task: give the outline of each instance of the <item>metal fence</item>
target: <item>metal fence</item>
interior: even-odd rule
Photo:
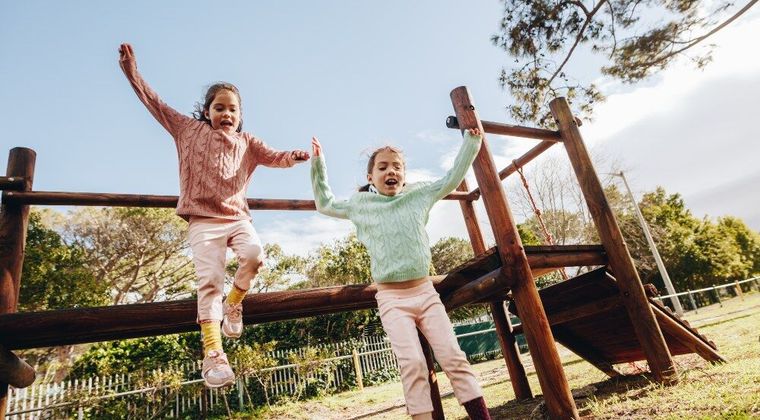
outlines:
[[[722,306],[721,295],[725,295],[728,291],[733,291],[733,296],[742,297],[742,285],[746,284],[748,290],[752,290],[753,284],[760,292],[760,276],[747,279],[719,285],[714,285],[710,287],[661,296],[655,298],[665,304],[669,304],[672,297],[677,297],[685,309],[696,311],[701,307],[717,303]]]

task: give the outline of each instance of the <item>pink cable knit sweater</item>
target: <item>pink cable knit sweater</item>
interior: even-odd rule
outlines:
[[[229,135],[220,130],[215,130],[208,124],[182,114],[165,104],[140,76],[134,60],[125,60],[120,62],[121,67],[139,98],[155,118],[174,138],[179,159],[180,189],[179,201],[176,210],[177,214],[187,221],[190,216],[214,217],[235,220],[251,219],[245,195],[248,184],[257,165],[282,168],[294,166],[295,162],[290,151],[277,151],[269,147],[261,140],[246,132]]]

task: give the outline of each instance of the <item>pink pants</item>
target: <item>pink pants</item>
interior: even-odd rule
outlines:
[[[234,285],[243,290],[248,290],[260,264],[264,257],[261,242],[250,221],[246,220],[230,220],[195,216],[190,219],[188,234],[188,240],[191,247],[198,280],[198,289],[197,296],[199,321],[212,320],[221,321],[223,317],[223,310],[222,305],[224,288],[226,255],[229,246],[237,256],[239,265],[234,280]]]
[[[456,397],[460,404],[481,397],[482,391],[464,353],[460,348],[451,323],[439,296],[430,281],[412,288],[404,289],[381,290],[376,294],[382,325],[389,339],[400,368],[403,388],[408,414],[414,415],[433,411],[428,380],[428,370],[417,332],[418,328],[430,343],[437,361],[451,382]]]

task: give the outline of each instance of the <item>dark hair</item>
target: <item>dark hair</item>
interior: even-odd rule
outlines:
[[[207,118],[205,114],[218,93],[223,90],[227,90],[235,94],[237,97],[242,109],[242,100],[239,91],[235,85],[225,82],[218,82],[208,87],[206,94],[205,94],[203,103],[200,102],[196,102],[193,117],[197,120],[211,125],[211,121]],[[243,121],[241,113],[240,121],[236,131],[238,132],[242,132]]]
[[[400,149],[393,146],[386,145],[377,149],[371,153],[368,161],[367,168],[367,174],[371,174],[374,167],[376,158],[379,153],[385,151],[395,153],[401,156],[403,161],[403,151]],[[362,192],[368,192],[370,185],[369,183],[357,189]]]

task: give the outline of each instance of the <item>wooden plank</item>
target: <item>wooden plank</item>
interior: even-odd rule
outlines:
[[[0,206],[0,315],[15,313],[17,308],[29,216],[29,207],[24,205],[14,205],[3,200]],[[24,180],[23,190],[31,190],[33,183],[36,154],[32,149],[16,147],[10,150],[6,172],[8,178],[20,178]],[[8,385],[0,382],[0,419],[5,418],[8,396]]]
[[[637,337],[641,343],[652,371],[657,381],[664,383],[674,383],[678,381],[676,369],[662,333],[647,300],[643,287],[636,271],[614,215],[607,201],[602,187],[568,104],[564,98],[557,98],[550,102],[551,112],[556,120],[572,165],[578,179],[586,201],[609,259],[610,266],[618,282],[624,304],[631,318],[635,320],[634,327]]]
[[[3,191],[3,201],[15,205],[57,205],[90,206],[133,207],[172,208],[177,207],[178,197],[167,195],[149,195],[127,194],[80,192],[21,191]],[[314,200],[269,199],[247,198],[250,210],[316,210]],[[454,192],[443,198],[447,200],[476,200],[478,195],[465,192]]]
[[[623,304],[619,297],[615,296],[592,302],[559,312],[546,312],[552,327],[571,322],[584,318],[598,316],[611,310],[621,307]],[[522,328],[516,329],[516,333],[522,333]]]
[[[423,334],[418,329],[418,335],[422,349],[426,362],[428,373],[428,379],[430,387],[430,392],[433,409],[432,416],[433,420],[445,420],[445,419],[439,387],[437,381],[437,376],[434,367],[434,357],[432,349],[429,343]]]
[[[481,120],[482,128],[485,133],[527,138],[536,139],[541,139],[553,142],[560,142],[562,139],[558,131],[535,128]],[[454,129],[461,129],[458,118],[454,116],[448,116],[446,122],[446,127]]]
[[[532,398],[532,394],[524,367],[521,360],[512,327],[511,321],[505,310],[503,301],[489,303],[497,335],[509,374],[509,378],[517,400]],[[474,255],[481,255],[487,252],[487,247],[478,223],[478,219],[472,202],[460,201],[460,205],[464,218]],[[465,179],[458,187],[461,192],[470,190]]]
[[[722,363],[726,362],[726,359],[710,346],[709,342],[702,340],[701,337],[694,335],[694,332],[689,330],[659,308],[653,306],[654,313],[664,332],[672,337],[692,352],[697,353],[706,360],[715,363],[721,362]]]
[[[26,184],[26,180],[22,177],[6,176],[0,176],[0,190],[23,190]]]
[[[615,369],[612,363],[596,351],[593,347],[586,344],[562,328],[558,328],[553,331],[558,342],[606,374],[610,377],[616,377],[621,376],[621,373]]]
[[[483,202],[497,243],[497,249],[502,265],[502,274],[496,278],[504,289],[510,288],[523,316],[523,323],[537,374],[546,401],[549,414],[557,418],[579,418],[554,342],[551,331],[532,277],[531,270],[519,236],[515,222],[510,209],[485,135],[483,135],[482,145],[474,163],[474,172],[482,193]],[[450,94],[459,126],[463,130],[476,127],[484,132],[471,97],[466,87],[460,87],[453,90]]]
[[[10,351],[0,345],[0,383],[8,384],[16,388],[24,388],[32,384],[35,379],[35,370],[28,364]]]
[[[513,173],[516,172],[519,167],[523,167],[528,163],[537,157],[556,143],[551,141],[543,141],[532,148],[523,155],[516,159],[509,165],[503,169],[498,173],[499,179],[503,180]],[[470,193],[478,195],[480,194],[480,189],[478,187]]]

